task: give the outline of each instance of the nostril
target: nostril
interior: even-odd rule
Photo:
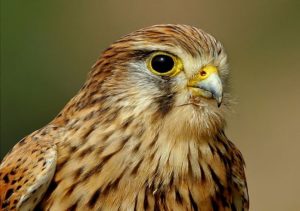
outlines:
[[[200,73],[201,76],[206,76],[207,72],[203,70],[201,70]]]

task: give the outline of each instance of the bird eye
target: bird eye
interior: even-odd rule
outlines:
[[[167,55],[157,55],[153,57],[151,61],[151,65],[153,69],[154,70],[160,73],[165,73],[173,69],[174,65],[174,61],[172,57]]]
[[[148,63],[148,67],[154,74],[164,76],[173,76],[177,74],[182,68],[181,61],[176,57],[170,54],[163,52],[156,52],[151,55],[147,62]]]

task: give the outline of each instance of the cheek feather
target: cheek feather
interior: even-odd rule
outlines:
[[[171,111],[174,106],[175,101],[176,93],[173,89],[174,85],[176,81],[170,77],[166,76],[157,76],[150,72],[144,62],[138,62],[136,63],[130,63],[130,70],[131,74],[129,77],[129,84],[135,88],[137,92],[139,92],[140,97],[148,101],[148,104],[151,104],[153,108],[157,108],[156,115],[163,117]]]

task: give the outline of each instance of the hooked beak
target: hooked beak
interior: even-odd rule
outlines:
[[[200,70],[198,74],[193,77],[188,83],[188,86],[191,90],[193,95],[197,96],[201,96],[207,98],[214,98],[216,101],[219,108],[221,104],[223,96],[223,89],[222,82],[219,76],[218,71],[216,67],[211,65],[207,65]]]

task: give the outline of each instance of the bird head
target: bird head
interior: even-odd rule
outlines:
[[[123,37],[111,45],[102,55],[94,66],[89,79],[85,85],[81,94],[79,107],[98,104],[102,108],[119,113],[121,112],[124,120],[130,116],[141,121],[162,122],[166,125],[173,125],[173,130],[181,126],[190,131],[210,131],[216,131],[224,125],[222,111],[226,100],[224,93],[228,72],[226,54],[221,43],[204,31],[187,25],[169,25],[156,25],[138,30]]]

